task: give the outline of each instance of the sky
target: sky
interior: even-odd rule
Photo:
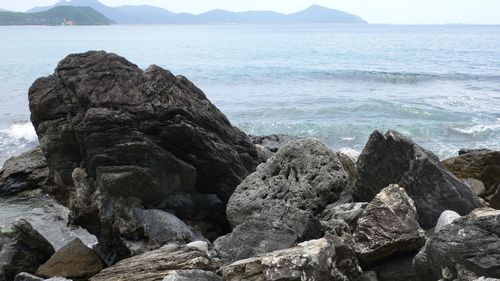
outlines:
[[[182,12],[201,13],[213,9],[223,9],[233,11],[262,10],[271,10],[286,13],[292,13],[303,9],[311,5],[316,4],[348,12],[362,17],[370,23],[383,24],[500,24],[500,0],[101,0],[101,2],[109,6],[146,4],[161,7],[176,12]],[[44,6],[53,4],[59,0],[0,0],[0,8],[16,11],[24,11],[35,6]]]

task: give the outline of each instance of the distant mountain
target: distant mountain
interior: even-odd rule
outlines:
[[[106,25],[115,23],[95,10],[89,7],[58,6],[42,12],[31,13],[11,12],[4,12],[0,13],[0,25]]]
[[[302,11],[289,15],[268,11],[233,12],[222,10],[213,10],[197,15],[189,13],[176,13],[157,7],[144,5],[140,6],[127,6],[109,7],[96,0],[62,0],[53,6],[41,7],[36,7],[26,11],[30,13],[44,11],[57,6],[82,6],[91,7],[105,16],[119,24],[203,24],[226,23],[367,23],[363,19],[355,15],[336,10],[314,5]]]

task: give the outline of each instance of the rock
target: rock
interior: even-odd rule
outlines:
[[[500,183],[497,188],[495,193],[490,197],[489,202],[491,207],[496,209],[500,209]]]
[[[40,147],[38,147],[30,151],[24,153],[19,156],[8,159],[0,172],[0,196],[9,196],[16,195],[22,192],[37,189],[49,189],[44,186],[47,179],[49,172],[46,160]]]
[[[424,248],[414,259],[415,269],[421,280],[437,280],[443,277],[444,272],[451,279],[457,278],[460,272],[466,271],[475,275],[491,278],[500,278],[500,210],[496,210],[488,208],[477,209],[468,215],[457,219],[450,224],[446,225],[436,234],[429,239]]]
[[[214,229],[216,236],[229,232],[229,227],[225,220],[225,204],[236,187],[248,174],[254,171],[259,161],[255,146],[243,132],[232,126],[228,120],[207,98],[204,93],[184,77],[177,76],[155,65],[144,71],[118,55],[93,51],[88,53],[70,55],[60,62],[53,75],[38,79],[31,87],[29,93],[31,117],[49,166],[50,177],[62,191],[69,191],[71,204],[72,221],[88,229],[98,237],[101,249],[110,257],[115,256],[110,262],[114,262],[130,255],[130,251],[123,241],[133,240],[147,243],[149,238],[139,232],[125,232],[116,227],[128,218],[119,216],[129,213],[113,202],[136,200],[138,208],[171,210],[183,205],[170,206],[170,197],[180,194],[197,195],[189,198],[216,198],[221,202],[218,209],[199,209],[195,215],[188,210],[178,210],[174,214],[184,221]],[[81,169],[87,175],[75,180],[74,173],[75,168]],[[83,185],[88,185],[85,192],[79,191]],[[185,205],[198,203],[190,202]]]
[[[379,281],[420,281],[417,276],[412,263],[416,253],[410,253],[397,256],[384,260],[378,263],[373,267],[376,272]]]
[[[459,156],[450,158],[443,161],[442,164],[457,177],[462,179],[473,178],[483,182],[486,188],[486,195],[492,194],[500,183],[500,151],[482,150],[473,150]]]
[[[48,278],[53,277],[62,277],[80,280],[86,280],[100,272],[105,267],[97,254],[82,243],[80,239],[76,238],[58,251],[45,263],[39,267],[36,273],[39,276]]]
[[[352,231],[356,230],[358,220],[360,216],[364,213],[365,208],[367,207],[368,203],[363,203],[360,202],[356,203],[350,203],[339,205],[328,205],[322,213],[317,216],[322,221],[327,221],[333,219],[340,219],[346,222],[349,226]]]
[[[273,252],[260,257],[256,257],[238,261],[222,268],[223,280],[230,281],[244,281],[257,280],[261,281],[282,280],[292,281],[311,280],[325,281],[330,280],[342,280],[333,278],[332,273],[335,268],[335,252],[332,241],[323,238],[318,240],[313,240],[302,243],[293,248]]]
[[[457,213],[453,211],[447,210],[443,212],[438,219],[438,221],[434,230],[435,233],[437,233],[445,226],[451,223],[462,216]]]
[[[475,195],[480,196],[480,197],[485,195],[486,189],[483,183],[479,180],[472,178],[467,178],[462,180],[472,191]]]
[[[460,148],[458,155],[459,153],[459,156],[466,154],[473,153],[478,153],[491,151],[487,149],[482,148],[484,149],[472,149],[462,148],[461,150]]]
[[[41,278],[25,272],[24,272],[17,274],[14,279],[14,281],[43,281],[46,279]]]
[[[417,221],[417,214],[414,202],[406,193],[405,190],[397,185],[389,185],[380,192],[368,205],[364,213],[358,220],[358,226],[353,235],[355,243],[354,247],[360,261],[365,264],[369,264],[388,257],[417,250],[421,248],[425,242],[425,233],[420,227]]]
[[[234,228],[232,233],[217,239],[214,243],[215,248],[225,264],[277,250],[292,247],[303,241],[320,238],[324,235],[319,221],[309,213],[288,205],[280,204],[273,205],[264,213],[256,213],[243,223]]]
[[[222,281],[222,278],[216,274],[212,272],[201,270],[177,270],[179,271],[174,271],[162,280],[165,281]]]
[[[54,252],[52,245],[42,236],[25,220],[19,220],[11,224],[0,228],[0,281],[6,281],[13,280],[17,274],[24,272],[29,273],[33,273],[37,270],[38,266],[42,264],[48,260]]]
[[[337,227],[337,231],[334,235],[326,236],[333,241],[335,250],[336,260],[335,266],[338,272],[340,272],[342,276],[344,276],[350,281],[356,281],[360,279],[362,275],[362,270],[359,265],[358,261],[354,247],[354,240],[349,231],[349,228],[343,230],[339,232]]]
[[[361,153],[357,151],[349,148],[340,148],[336,153],[339,159],[348,175],[348,182],[347,187],[350,191],[352,193],[358,173],[356,164]]]
[[[185,270],[197,270],[196,276],[200,276],[200,271],[213,272],[217,270],[221,265],[218,260],[209,256],[208,253],[200,250],[198,245],[192,248],[189,244],[185,246],[174,246],[168,245],[156,250],[150,251],[121,261],[110,267],[105,269],[90,279],[92,281],[117,281],[121,280],[134,281],[177,280],[183,279],[168,279],[170,275],[179,276],[180,271],[185,273],[180,276],[186,276]],[[214,276],[207,272],[206,276]]]
[[[437,156],[419,146],[409,138],[395,131],[391,130],[384,134],[376,130],[371,136],[358,161],[358,176],[353,196],[355,200],[362,202],[371,201],[381,189],[391,184],[399,184],[414,201],[417,209],[419,224],[426,229],[434,227],[440,214],[445,210],[452,210],[462,215],[466,215],[475,208],[482,206],[478,199],[469,188],[441,165]]]
[[[272,134],[274,135],[264,136],[250,136],[250,137],[252,141],[255,145],[259,145],[267,149],[271,152],[275,153],[276,152],[282,147],[289,143],[290,141],[298,139],[298,137],[280,134]]]
[[[367,271],[362,274],[360,281],[378,281],[377,275],[375,271]]]
[[[338,158],[326,145],[315,139],[295,139],[283,147],[271,158],[265,163],[260,165],[255,172],[248,176],[236,189],[229,201],[227,209],[227,216],[233,228],[244,222],[255,213],[265,212],[271,206],[281,203],[285,203],[291,206],[316,214],[322,211],[329,204],[338,200],[346,185],[347,176]]]

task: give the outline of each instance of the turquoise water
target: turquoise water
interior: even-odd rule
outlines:
[[[210,99],[226,114],[233,124],[252,134],[286,133],[294,135],[319,137],[334,148],[347,147],[361,150],[371,132],[376,129],[396,129],[408,134],[419,143],[442,157],[453,155],[462,147],[479,147],[500,148],[500,26],[386,26],[312,25],[301,25],[112,26],[100,27],[0,27],[0,161],[35,145],[37,140],[29,121],[27,94],[28,88],[37,77],[52,73],[58,61],[70,53],[94,49],[115,52],[144,68],[151,64],[157,64],[177,74],[183,74],[204,90]]]

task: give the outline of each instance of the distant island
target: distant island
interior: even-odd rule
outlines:
[[[197,15],[189,13],[175,13],[158,7],[145,5],[135,6],[126,6],[110,7],[103,4],[96,0],[75,0],[65,1],[63,0],[52,6],[36,7],[29,10],[26,13],[36,13],[46,11],[55,7],[64,6],[90,7],[103,15],[118,24],[211,24],[234,23],[357,23],[366,24],[367,22],[358,16],[337,10],[327,8],[322,6],[314,5],[302,11],[288,15],[269,11],[232,12],[223,10],[213,10]]]
[[[113,24],[114,22],[95,10],[89,7],[58,6],[47,10],[33,13],[11,12],[2,10],[0,13],[0,25],[52,25],[50,26],[59,25],[106,25]]]

